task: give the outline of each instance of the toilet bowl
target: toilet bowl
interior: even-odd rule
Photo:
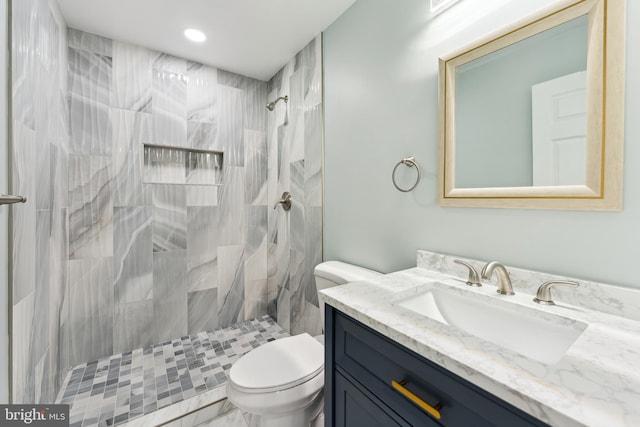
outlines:
[[[227,386],[227,398],[242,411],[252,414],[254,423],[261,427],[296,427],[321,425],[323,404],[324,368],[324,347],[321,343],[322,337],[317,339],[306,333],[272,341],[249,352],[240,358],[229,370]],[[318,265],[314,271],[317,290],[351,282],[375,278],[381,274],[370,270],[336,261],[330,261]],[[324,320],[324,306],[320,306],[323,322]]]
[[[261,421],[260,426],[307,426],[322,410],[322,390],[324,382],[324,347],[307,333],[269,342],[251,351],[239,359],[230,369],[227,387],[227,398],[243,411],[253,414]]]

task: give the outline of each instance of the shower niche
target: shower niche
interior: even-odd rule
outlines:
[[[208,185],[212,186],[223,185],[222,173],[224,153],[217,151],[148,144],[143,144],[143,183],[198,185]]]

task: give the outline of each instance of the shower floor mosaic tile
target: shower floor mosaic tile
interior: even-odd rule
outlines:
[[[58,397],[58,403],[70,404],[70,427],[107,426],[118,425],[225,384],[227,380],[227,371],[236,360],[250,350],[270,341],[290,335],[269,316],[264,316],[210,332],[203,332],[195,336],[188,336],[101,359],[75,367],[68,374]]]

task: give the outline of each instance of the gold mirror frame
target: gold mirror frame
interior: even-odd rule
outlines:
[[[622,209],[622,196],[624,137],[625,21],[625,0],[574,0],[563,2],[514,24],[439,60],[439,139],[438,204],[442,206],[615,211]],[[585,14],[588,15],[587,94],[587,174],[584,185],[476,188],[455,188],[455,72],[457,67]]]

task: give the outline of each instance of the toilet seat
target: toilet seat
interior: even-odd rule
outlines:
[[[272,341],[253,350],[241,357],[230,369],[228,379],[230,385],[238,391],[249,394],[277,392],[295,387],[312,379],[323,372],[324,366],[324,347],[315,339],[306,333]]]

